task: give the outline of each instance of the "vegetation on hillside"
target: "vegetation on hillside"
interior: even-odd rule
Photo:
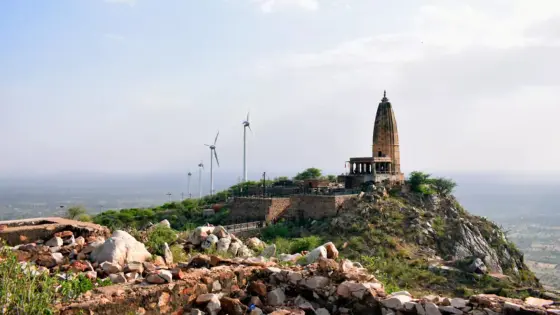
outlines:
[[[75,276],[69,280],[62,280],[54,275],[39,272],[29,264],[25,265],[20,265],[15,254],[7,247],[0,247],[0,314],[36,314],[41,315],[54,314],[54,310],[52,307],[56,302],[69,300],[75,298],[81,294],[99,286],[105,286],[112,283],[108,280],[101,280],[93,281],[82,275]]]
[[[413,171],[410,175],[408,182],[412,191],[426,195],[431,195],[436,194],[443,195],[447,195],[451,194],[457,185],[453,180],[445,178],[431,178],[431,175],[429,174],[417,171]]]
[[[432,178],[429,174],[413,172],[407,182],[411,189],[411,193],[401,193],[395,190],[389,196],[375,195],[371,198],[365,198],[339,217],[321,220],[309,220],[305,222],[284,222],[268,227],[262,231],[262,237],[288,252],[293,253],[300,249],[310,250],[323,243],[330,241],[334,242],[343,257],[359,262],[373,273],[385,284],[387,291],[408,290],[415,294],[436,293],[466,297],[475,293],[493,293],[510,297],[526,297],[529,293],[526,287],[539,287],[538,281],[529,269],[522,263],[522,255],[514,245],[501,236],[499,227],[486,219],[470,215],[460,206],[450,194],[457,185],[451,180],[443,178]],[[449,269],[434,267],[446,261],[441,260],[436,263],[438,255],[446,259],[453,251],[458,242],[472,242],[460,234],[461,228],[456,224],[467,224],[480,231],[483,238],[498,255],[505,275],[510,276],[502,279],[488,275],[475,274],[453,268]],[[463,263],[473,262],[466,259]],[[440,200],[434,203],[434,197]]]
[[[226,223],[229,212],[226,202],[228,198],[250,187],[261,187],[264,181],[249,181],[244,183],[236,184],[223,191],[218,192],[211,196],[205,196],[199,199],[186,199],[182,201],[175,201],[166,203],[160,206],[148,208],[134,208],[119,210],[108,210],[90,218],[83,207],[78,206],[67,209],[67,217],[84,221],[92,221],[95,223],[109,227],[111,229],[141,229],[151,222],[155,223],[166,219],[171,223],[171,227],[176,230],[182,231],[190,229],[194,227],[208,223],[216,225]],[[298,180],[314,178],[318,178],[327,179],[333,182],[337,180],[335,175],[322,176],[321,170],[316,168],[309,168],[296,175],[293,179]],[[206,218],[203,215],[203,210],[211,208],[216,204],[221,204],[222,208],[218,211],[216,215]],[[287,176],[283,176],[272,179],[267,179],[264,183],[269,186],[289,180]]]

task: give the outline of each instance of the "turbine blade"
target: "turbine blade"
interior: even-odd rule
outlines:
[[[218,168],[219,166],[219,162],[217,153],[215,149],[214,150],[214,154],[216,161]]]
[[[253,133],[253,132],[250,126],[250,125],[247,126],[251,132],[252,135]]]
[[[219,135],[219,131],[218,130],[216,137],[215,138],[214,144],[215,146]]]
[[[249,122],[249,112],[247,113],[247,117],[246,121]]]
[[[203,145],[210,147],[210,145],[206,144]]]

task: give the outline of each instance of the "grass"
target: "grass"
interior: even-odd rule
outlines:
[[[177,263],[182,262],[187,262],[188,260],[188,256],[184,250],[183,247],[177,244],[173,244],[175,245],[170,246],[170,249],[173,257],[173,261]]]
[[[17,260],[16,256],[8,247],[0,247],[0,314],[34,314],[41,315],[54,314],[53,305],[59,301],[65,301],[73,299],[95,287],[110,285],[110,280],[101,280],[93,281],[80,274],[71,278],[71,280],[60,280],[46,273],[33,273],[34,269],[31,264],[27,264],[23,267]]]
[[[146,246],[151,253],[162,256],[164,255],[163,247],[165,242],[169,244],[177,240],[177,233],[173,230],[167,227],[163,226],[156,226],[153,230],[148,233],[147,238]]]

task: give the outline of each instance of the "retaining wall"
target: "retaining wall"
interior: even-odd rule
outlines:
[[[230,216],[230,222],[243,222],[273,220],[281,215],[290,205],[290,198],[270,198],[248,197],[236,197],[231,205]]]
[[[355,195],[294,195],[288,198],[270,198],[248,197],[236,197],[232,204],[230,212],[230,222],[240,222],[259,221],[266,220],[270,221],[282,217],[290,219],[297,218],[304,218],[319,219],[336,216],[346,205],[354,199]]]

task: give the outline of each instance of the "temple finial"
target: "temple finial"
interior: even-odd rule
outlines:
[[[386,90],[384,90],[384,98],[386,98]]]
[[[386,90],[384,90],[384,94],[383,97],[382,102],[388,102],[388,100],[386,96]]]

